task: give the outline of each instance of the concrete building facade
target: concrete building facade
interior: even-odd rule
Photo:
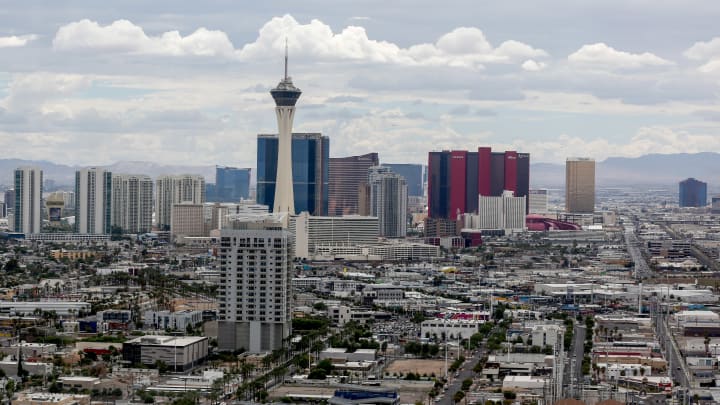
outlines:
[[[12,208],[12,220],[7,221],[11,224],[13,232],[20,232],[26,234],[40,233],[42,224],[42,208],[43,172],[40,168],[34,167],[22,167],[15,170],[14,175],[14,196],[8,199],[8,193],[5,194],[6,202],[13,204]]]
[[[171,224],[173,206],[177,204],[190,204],[199,205],[205,202],[205,179],[200,175],[184,174],[186,175],[166,175],[158,177],[156,181],[155,216],[155,225],[161,230],[170,230]]]
[[[378,166],[369,169],[368,174],[368,183],[370,187],[370,215],[378,218],[379,228],[379,235],[385,237],[405,237],[407,232],[407,216],[408,188],[404,177],[392,172],[389,168]]]
[[[307,213],[303,213],[292,218],[289,225],[289,231],[295,235],[295,255],[299,258],[308,258],[314,255],[317,246],[324,245],[350,245],[373,244],[378,243],[379,227],[378,218],[370,216],[345,216],[341,217],[313,216]]]
[[[279,222],[266,221],[241,224],[245,229],[222,230],[219,256],[220,260],[221,281],[219,295],[218,347],[222,350],[236,350],[243,348],[252,353],[266,352],[281,348],[290,334],[291,324],[290,284],[293,265],[292,236]]]
[[[199,204],[185,203],[180,204],[173,204],[171,213],[170,230],[173,237],[177,237],[178,235],[189,236],[205,236],[204,206]]]
[[[120,228],[124,233],[143,233],[152,231],[153,195],[153,181],[149,176],[143,175],[121,174],[115,174],[112,178],[112,226]]]
[[[82,234],[111,234],[111,229],[112,181],[112,173],[102,168],[89,168],[76,171],[75,186],[75,232]]]

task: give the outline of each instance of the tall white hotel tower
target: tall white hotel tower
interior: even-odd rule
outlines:
[[[10,208],[14,209],[14,215],[10,223],[14,232],[19,232],[27,234],[37,233],[41,233],[42,217],[42,199],[43,171],[37,167],[22,167],[15,170],[14,177],[15,206]]]
[[[301,90],[295,87],[287,73],[288,56],[286,43],[285,58],[285,75],[276,88],[272,89],[270,92],[276,103],[276,113],[279,131],[278,140],[277,170],[273,213],[287,213],[291,215],[295,215],[292,170],[292,127],[296,103],[301,94]]]

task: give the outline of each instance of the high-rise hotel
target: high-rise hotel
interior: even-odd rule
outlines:
[[[529,190],[530,154],[513,151],[494,152],[488,147],[481,147],[476,151],[446,151],[429,153],[428,182],[428,215],[432,218],[457,219],[459,215],[466,213],[478,213],[478,196],[502,196],[504,191],[511,191],[515,197],[527,197]]]
[[[287,73],[287,52],[285,58],[285,76],[270,93],[275,101],[279,132],[277,137],[258,138],[258,202],[273,206],[274,216],[250,217],[233,221],[229,228],[221,230],[219,304],[218,345],[221,350],[236,350],[243,348],[251,353],[267,352],[280,348],[287,343],[291,328],[291,311],[290,300],[293,263],[292,235],[287,229],[289,217],[297,212],[297,201],[317,201],[318,190],[308,184],[315,180],[314,176],[306,176],[307,172],[294,173],[296,151],[303,155],[312,153],[310,149],[295,148],[292,127],[295,104],[301,93],[293,84]],[[302,211],[317,211],[318,207],[300,206]],[[305,187],[301,186],[294,189],[298,179],[308,183]],[[269,160],[261,161],[261,157]]]
[[[155,220],[156,226],[161,230],[170,230],[172,219],[172,214],[173,206],[178,204],[191,205],[202,205],[205,201],[205,181],[203,176],[186,174],[188,175],[166,175],[158,177],[156,181]]]
[[[251,353],[268,352],[282,347],[290,333],[291,319],[290,293],[293,264],[292,235],[283,228],[282,220],[267,218],[238,222],[232,225],[237,229],[222,230],[219,253],[221,281],[219,291],[218,347],[222,350],[234,351],[243,348]]]
[[[89,168],[76,171],[75,188],[75,229],[76,233],[85,234],[111,234],[111,217],[112,173],[102,168]]]
[[[565,202],[566,212],[571,213],[593,213],[595,206],[595,160],[591,158],[572,157],[566,159],[566,175]]]
[[[153,181],[149,176],[143,175],[121,174],[116,174],[112,176],[112,225],[120,229],[126,233],[139,233],[150,232],[152,228],[153,196]]]
[[[11,203],[13,212],[10,224],[14,232],[29,234],[37,233],[41,232],[42,219],[41,216],[41,208],[43,177],[43,171],[37,167],[22,167],[15,170],[14,175],[14,198],[11,199],[6,196],[6,202]]]

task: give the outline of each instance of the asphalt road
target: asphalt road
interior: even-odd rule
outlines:
[[[651,272],[649,267],[639,248],[640,244],[633,228],[625,227],[625,241],[627,246],[627,250],[634,263],[635,272],[634,277],[637,279],[642,279],[650,276]]]
[[[573,339],[571,346],[568,350],[568,363],[564,370],[564,378],[563,385],[568,388],[565,391],[566,396],[571,397],[575,397],[578,393],[574,392],[574,388],[578,387],[583,383],[582,366],[582,362],[584,355],[584,344],[586,329],[585,325],[576,324],[574,327],[574,332]]]
[[[454,377],[455,374],[449,374],[449,378],[453,378],[448,382],[448,389],[443,394],[442,400],[436,402],[437,404],[446,405],[452,405],[453,403],[452,396],[461,389],[462,381],[468,378],[473,378],[475,374],[472,369],[475,366],[482,356],[486,354],[485,343],[485,339],[483,342],[475,352],[473,356],[467,359],[461,368],[458,372],[458,377]]]
[[[690,388],[688,376],[685,371],[684,361],[678,350],[677,346],[673,344],[671,334],[671,332],[667,329],[665,320],[666,314],[660,312],[656,314],[656,326],[657,338],[665,349],[666,360],[669,362],[669,373],[673,381],[677,381],[679,386],[686,388]]]

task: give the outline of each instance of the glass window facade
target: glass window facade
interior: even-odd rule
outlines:
[[[455,151],[429,152],[428,179],[428,215],[432,218],[455,219],[456,211],[461,208],[463,213],[471,213],[478,211],[478,195],[500,196],[506,187],[510,186],[517,196],[527,196],[529,189],[529,167],[530,155],[526,153],[506,152],[492,152],[490,147],[480,147],[477,152]],[[509,180],[506,176],[513,176]],[[508,158],[511,154],[512,160]]]
[[[679,183],[679,207],[703,207],[707,205],[707,183],[698,180],[693,178],[689,178]]]
[[[249,193],[251,172],[251,168],[244,168],[226,167],[218,166],[216,169],[216,184],[206,184],[206,200],[210,202],[237,202],[243,199],[249,199]]]
[[[329,139],[318,133],[308,134],[294,133],[292,141],[292,163],[294,200],[296,213],[307,211],[313,215],[326,215],[328,206]],[[274,201],[277,170],[278,140],[276,135],[259,135],[257,141],[257,203],[268,205],[272,209]]]
[[[397,164],[389,163],[382,165],[389,167],[393,172],[398,174],[405,178],[408,188],[408,196],[423,196],[423,165],[415,164]]]

